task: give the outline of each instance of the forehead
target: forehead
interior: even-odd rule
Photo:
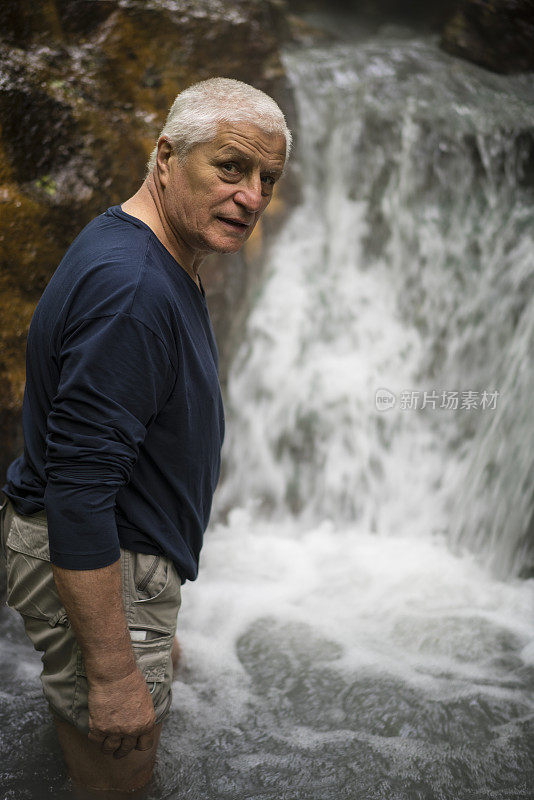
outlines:
[[[245,160],[252,161],[265,168],[282,170],[285,161],[286,145],[285,136],[279,133],[271,133],[261,130],[258,126],[248,123],[219,123],[215,139],[208,143],[209,149],[213,155],[227,155],[231,157],[241,157]]]

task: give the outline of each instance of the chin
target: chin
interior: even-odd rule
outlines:
[[[248,237],[239,240],[235,239],[233,240],[229,238],[216,240],[209,242],[209,249],[213,252],[224,254],[225,253],[229,254],[237,252],[243,247],[248,238]]]

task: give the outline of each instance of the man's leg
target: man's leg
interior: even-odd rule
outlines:
[[[123,551],[125,606],[129,613],[131,629],[136,632],[136,639],[132,644],[138,664],[150,686],[156,717],[161,722],[154,728],[155,740],[150,751],[133,751],[121,760],[101,752],[100,745],[88,740],[87,682],[80,651],[57,592],[48,555],[48,537],[45,519],[37,515],[31,518],[10,514],[4,529],[8,572],[9,605],[21,613],[29,637],[37,650],[43,652],[43,672],[41,677],[45,696],[54,714],[59,739],[70,774],[74,781],[99,789],[102,800],[110,790],[118,800],[118,791],[133,791],[149,781],[153,771],[162,720],[169,708],[173,666],[171,652],[180,600],[180,579],[167,558],[154,563],[154,557]],[[146,632],[143,640],[137,641],[139,631]],[[137,588],[137,584],[143,585],[143,594]]]
[[[175,637],[173,641],[171,655],[173,670],[173,677],[175,677],[178,670],[181,657],[181,647],[177,637]]]
[[[156,758],[156,754],[163,723],[156,724],[153,748],[147,751],[134,750],[122,759],[116,759],[101,752],[99,744],[88,739],[86,735],[70,724],[54,715],[57,733],[69,774],[75,784],[89,789],[128,792],[143,787],[151,778]]]

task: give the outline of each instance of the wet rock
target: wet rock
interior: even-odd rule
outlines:
[[[29,82],[3,91],[0,95],[0,119],[2,123],[2,135],[13,176],[17,183],[25,183],[29,178],[37,180],[44,175],[54,172],[69,161],[80,142],[76,142],[75,122],[68,104],[57,100],[34,84]]]
[[[448,52],[466,59],[493,71],[501,73],[511,73],[534,71],[534,0],[461,0],[455,13],[445,26],[442,37],[441,46]]]
[[[284,22],[283,6],[275,0],[189,0],[165,3],[149,0],[10,0],[0,5],[0,289],[0,311],[3,321],[0,344],[0,431],[3,447],[0,456],[0,475],[21,447],[20,414],[24,384],[24,355],[27,330],[35,304],[69,244],[91,218],[134,193],[144,178],[146,162],[175,94],[193,82],[219,74],[252,83],[285,103],[290,98],[277,48]],[[201,273],[209,296],[221,353],[222,381],[247,313],[247,305],[261,276],[262,255],[270,229],[278,225],[282,215],[274,209],[240,255],[208,259]]]

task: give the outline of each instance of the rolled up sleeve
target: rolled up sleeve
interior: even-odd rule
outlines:
[[[51,562],[68,569],[95,569],[109,565],[119,558],[120,550],[115,515],[115,500],[118,490],[128,482],[149,427],[171,390],[175,377],[175,371],[163,342],[144,324],[128,314],[115,315],[84,320],[65,336],[60,352],[60,382],[47,423],[46,462],[47,485],[44,499],[48,522]]]

